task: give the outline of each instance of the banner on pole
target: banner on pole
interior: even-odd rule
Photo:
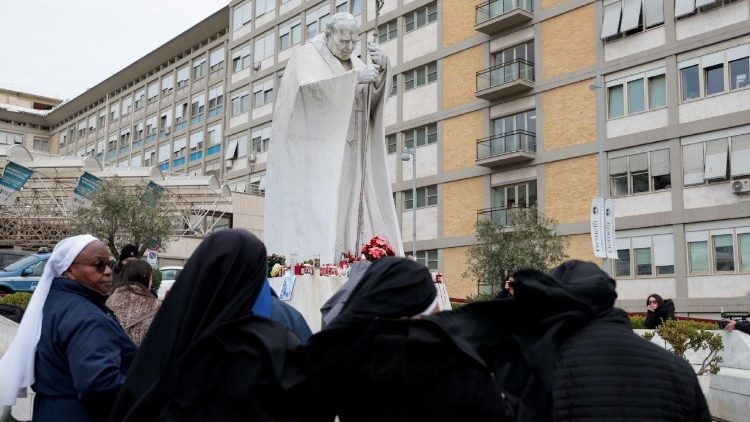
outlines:
[[[101,179],[85,171],[80,177],[78,183],[71,196],[68,204],[69,210],[74,211],[82,207],[86,207],[90,206],[94,196],[100,187],[102,183]]]
[[[33,174],[33,170],[20,165],[11,161],[9,161],[5,166],[2,177],[0,177],[0,205],[8,206],[12,205],[18,193]]]
[[[613,200],[607,200],[601,197],[594,197],[592,200],[590,222],[590,229],[594,256],[602,258],[612,258],[617,259],[617,255],[615,233],[615,205]]]

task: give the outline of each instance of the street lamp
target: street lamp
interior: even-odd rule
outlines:
[[[402,150],[401,161],[412,161],[412,243],[412,248],[414,259],[416,259],[416,211],[417,195],[416,191],[417,187],[416,176],[416,152],[415,148],[410,148],[404,147]]]

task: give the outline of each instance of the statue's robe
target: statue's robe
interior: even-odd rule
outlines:
[[[361,245],[377,235],[386,239],[398,255],[403,255],[403,248],[390,185],[387,174],[384,138],[383,109],[390,89],[390,66],[380,73],[373,84],[357,84],[358,72],[366,65],[354,55],[346,62],[342,62],[329,51],[321,34],[298,48],[286,66],[276,101],[266,179],[264,240],[269,254],[296,255],[298,260],[305,260],[319,254],[321,263],[337,263],[345,251],[358,256]]]

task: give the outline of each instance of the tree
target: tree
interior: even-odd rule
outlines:
[[[492,219],[476,221],[477,242],[468,249],[467,256],[468,270],[464,273],[464,277],[475,277],[479,283],[492,286],[492,292],[500,291],[502,281],[505,275],[523,269],[534,269],[545,271],[557,264],[567,257],[564,252],[565,243],[562,237],[558,236],[554,228],[557,222],[542,215],[535,207],[525,209],[518,209],[507,216],[512,218],[512,225],[505,226]]]
[[[129,187],[124,186],[119,178],[112,178],[102,182],[89,207],[81,207],[74,213],[75,228],[78,233],[89,233],[103,240],[114,256],[119,256],[119,251],[125,244],[130,243],[138,247],[140,256],[144,253],[146,248],[168,239],[172,229],[172,214],[168,208],[166,196],[163,191],[148,188],[144,190],[143,186]]]

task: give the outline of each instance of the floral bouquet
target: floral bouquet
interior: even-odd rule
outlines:
[[[387,241],[382,238],[378,236],[374,236],[369,242],[363,245],[360,252],[369,261],[373,261],[386,256],[395,256],[395,253],[392,248]]]
[[[351,264],[357,261],[358,260],[356,256],[355,256],[349,252],[344,252],[340,255],[342,255],[341,262],[345,262],[349,264]]]

